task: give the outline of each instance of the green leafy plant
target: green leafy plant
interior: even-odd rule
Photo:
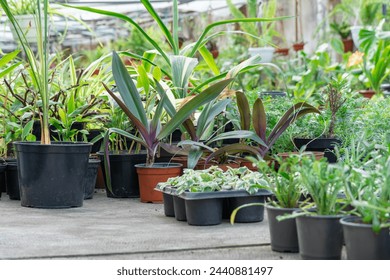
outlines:
[[[374,231],[377,232],[382,228],[390,226],[390,145],[386,146],[371,145],[371,149],[365,149],[364,154],[360,156],[354,161],[349,161],[345,162],[345,169],[348,176],[345,177],[345,192],[350,203],[355,207],[354,214],[360,216],[364,223],[371,224]]]
[[[168,179],[167,182],[158,184],[158,188],[162,190],[167,187],[175,187],[177,195],[186,191],[193,192],[209,192],[218,191],[241,190],[245,190],[250,194],[254,194],[260,189],[264,189],[267,185],[267,181],[260,174],[250,171],[247,167],[233,168],[229,168],[225,172],[216,166],[213,166],[204,170],[199,170],[185,169],[183,175]]]
[[[29,72],[40,98],[42,113],[39,117],[41,123],[42,133],[41,144],[50,144],[49,119],[49,62],[49,51],[48,28],[48,14],[49,4],[47,0],[43,1],[37,0],[34,7],[35,11],[35,19],[38,33],[37,38],[37,56],[34,52],[19,25],[7,1],[1,0],[0,3],[3,10],[15,30],[27,59],[30,68]]]
[[[244,93],[240,92],[236,92],[237,104],[240,114],[240,121],[242,130],[222,133],[211,140],[214,141],[232,138],[247,139],[252,141],[257,146],[249,146],[243,143],[234,144],[223,147],[219,149],[210,155],[209,159],[228,153],[247,152],[258,156],[264,158],[277,140],[286,130],[289,126],[299,118],[310,113],[320,113],[316,108],[304,102],[297,103],[287,110],[267,136],[267,119],[264,105],[261,98],[258,98],[253,105],[252,116],[250,114],[249,103]],[[254,131],[249,130],[251,121]]]
[[[244,33],[245,36],[248,41],[250,46],[257,47],[269,45],[273,45],[273,37],[282,37],[276,30],[275,22],[263,22],[259,23],[255,22],[239,22],[239,24]],[[261,17],[267,18],[271,18],[275,17],[277,8],[277,0],[264,1],[260,2],[256,0],[247,0],[247,10],[249,18],[256,18],[261,11]],[[244,14],[235,6],[231,0],[226,0],[231,13],[235,18],[240,19],[244,19],[248,17]]]
[[[215,99],[231,81],[231,79],[224,80],[211,86],[196,96],[180,108],[171,118],[166,124],[162,126],[160,119],[166,100],[166,96],[162,96],[155,110],[153,117],[148,119],[148,115],[146,113],[137,88],[122,61],[116,52],[113,52],[112,68],[114,79],[120,95],[121,99],[105,85],[107,91],[133,123],[134,127],[138,130],[140,137],[131,134],[114,128],[110,129],[109,132],[114,132],[122,135],[140,144],[146,148],[147,152],[147,166],[152,166],[154,162],[157,149],[164,138],[170,135],[176,129],[199,107]],[[161,87],[157,80],[155,86]],[[108,139],[108,132],[105,138]],[[163,92],[165,90],[159,89]]]
[[[313,214],[322,215],[334,215],[339,214],[343,206],[340,203],[340,199],[339,195],[343,189],[344,183],[344,171],[337,166],[331,165],[324,159],[317,161],[310,157],[302,157],[301,164],[297,165],[292,170],[300,173],[302,186],[310,196],[313,201],[314,202],[309,204],[305,207],[315,207]]]
[[[217,36],[224,34],[224,32],[220,32],[213,34],[208,34],[216,27],[241,22],[271,22],[284,19],[289,17],[269,18],[257,18],[231,19],[213,22],[204,29],[197,41],[180,48],[179,43],[179,25],[178,0],[172,1],[172,13],[173,17],[172,28],[172,32],[170,32],[168,27],[148,0],[139,1],[144,5],[150,16],[154,19],[171,48],[173,54],[168,53],[162,49],[158,41],[154,40],[140,25],[131,18],[123,14],[87,7],[80,7],[65,5],[65,6],[109,16],[117,18],[125,21],[140,32],[147,42],[151,44],[154,49],[146,53],[142,56],[128,52],[123,53],[127,55],[141,60],[147,73],[155,71],[162,72],[172,84],[170,88],[176,98],[183,98],[194,93],[198,93],[204,88],[216,81],[226,78],[227,71],[221,73],[213,58],[212,54],[207,50],[206,43]],[[208,67],[212,72],[215,75],[205,81],[197,82],[194,79],[190,82],[195,86],[189,89],[190,80],[193,72],[198,62],[195,56],[198,52],[202,56]],[[159,63],[153,61],[158,53],[163,62]],[[161,70],[153,70],[158,67]]]
[[[34,14],[36,13],[36,9],[38,2],[37,0],[10,0],[6,2],[8,2],[8,5],[10,9],[14,15],[23,15]]]
[[[341,37],[341,39],[348,39],[351,35],[350,26],[346,21],[339,23],[335,21],[335,22],[330,23],[330,26],[332,30],[333,31]]]

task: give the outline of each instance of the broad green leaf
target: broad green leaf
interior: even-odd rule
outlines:
[[[154,79],[159,82],[160,81],[162,77],[162,73],[160,68],[158,67],[154,67],[153,70],[152,74]]]
[[[35,120],[30,120],[23,128],[21,139],[23,140],[27,138],[26,137],[31,133],[33,127],[34,121]]]
[[[148,96],[149,94],[150,89],[150,85],[148,75],[143,65],[142,64],[138,66],[137,70],[138,74],[137,85],[138,88],[142,87],[144,90],[145,95]]]
[[[224,99],[213,103],[215,102],[211,102],[206,106],[210,108],[207,108],[203,109],[199,117],[197,124],[197,136],[200,140],[201,139],[204,133],[212,122],[213,122],[216,117],[226,109],[226,106],[232,101],[229,99]]]
[[[186,98],[187,94],[189,79],[194,69],[198,63],[197,59],[183,56],[175,55],[170,57],[172,69],[172,79],[175,90],[178,93],[176,97],[179,98]]]
[[[1,78],[12,72],[12,71],[20,65],[23,63],[21,62],[17,62],[19,63],[16,63],[10,66],[4,70],[0,72],[0,78]]]
[[[145,111],[138,90],[135,85],[132,79],[128,73],[126,68],[117,53],[114,50],[112,61],[112,70],[115,81],[119,92],[121,96],[124,103],[130,112],[139,120],[140,120],[144,127],[148,127],[148,123]]]
[[[0,68],[3,67],[15,58],[17,57],[17,56],[20,52],[20,50],[15,50],[15,51],[8,53],[1,57],[0,62]]]
[[[202,56],[204,60],[210,68],[214,74],[215,75],[219,75],[220,73],[219,69],[213,57],[213,56],[206,47],[207,46],[204,46],[200,48],[199,51]]]
[[[343,53],[344,55],[344,46],[341,40],[340,39],[332,38],[330,43],[333,48],[337,53],[342,55]]]
[[[227,155],[225,154],[231,155],[240,153],[248,153],[252,154],[256,156],[260,156],[260,151],[258,148],[249,146],[244,144],[236,143],[237,144],[233,144],[225,146],[220,148],[216,151],[211,154],[207,157],[206,162],[207,162],[213,158],[218,158],[223,155]]]
[[[162,139],[170,134],[186,120],[196,109],[205,104],[215,99],[225,88],[233,79],[228,79],[219,82],[211,86],[196,96],[184,105],[181,108],[164,127],[161,131],[157,137],[158,139]]]

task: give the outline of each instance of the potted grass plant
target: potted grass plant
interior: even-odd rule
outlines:
[[[6,0],[0,2],[3,10],[16,32],[29,65],[29,73],[38,93],[39,99],[36,104],[36,108],[40,108],[39,116],[42,130],[41,142],[18,142],[14,143],[17,156],[21,201],[22,206],[45,208],[62,208],[82,206],[84,197],[83,178],[87,172],[88,161],[92,143],[51,143],[49,128],[49,97],[50,93],[49,70],[49,60],[48,19],[49,1],[43,1],[37,0],[34,6],[35,18],[37,25],[37,55],[33,50]]]
[[[346,247],[347,259],[362,260],[375,259],[390,260],[390,236],[389,234],[390,222],[390,158],[388,148],[381,147],[378,152],[374,150],[369,153],[369,159],[364,160],[370,166],[357,166],[349,165],[347,169],[350,173],[346,178],[345,186],[347,198],[353,207],[352,215],[341,219],[344,235]]]
[[[343,234],[341,225],[339,221],[342,216],[341,212],[344,206],[340,201],[340,193],[343,188],[343,179],[344,173],[342,169],[337,166],[331,165],[324,159],[318,161],[308,157],[302,157],[301,163],[293,168],[294,172],[299,172],[301,185],[311,199],[300,205],[300,210],[293,213],[290,217],[295,217],[296,221],[299,250],[300,256],[304,259],[340,259],[343,242]],[[283,220],[287,216],[283,216],[278,219]]]
[[[283,160],[277,158],[279,167],[275,170],[275,166],[270,164],[262,159],[258,160],[253,160],[261,174],[264,174],[263,179],[267,182],[264,187],[272,193],[272,197],[268,200],[265,206],[267,213],[271,242],[271,250],[281,252],[299,252],[297,232],[295,219],[287,219],[280,222],[277,217],[287,214],[291,214],[299,208],[298,203],[302,193],[301,184],[299,178],[299,174],[293,171],[294,166],[298,165],[300,161],[300,155],[291,155]],[[236,221],[236,214],[248,207],[255,206],[262,206],[264,203],[249,203],[241,206],[233,210],[230,219],[232,224]]]

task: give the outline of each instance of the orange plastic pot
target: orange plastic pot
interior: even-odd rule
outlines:
[[[165,182],[170,178],[182,175],[182,165],[178,163],[155,163],[152,167],[148,167],[144,164],[139,164],[135,165],[137,172],[139,181],[140,197],[140,202],[151,203],[163,203],[163,196],[161,192],[154,190],[158,183]]]

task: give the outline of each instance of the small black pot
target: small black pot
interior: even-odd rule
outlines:
[[[185,204],[185,200],[182,198],[177,196],[173,196],[173,200],[175,217],[177,221],[187,221]]]
[[[242,223],[261,222],[264,217],[264,206],[250,206],[252,207],[247,207],[240,209],[237,213],[235,217],[235,223]],[[228,204],[230,215],[234,209],[245,204],[254,203],[264,203],[264,196],[247,196],[245,197],[234,197],[228,198]]]
[[[170,217],[174,217],[175,215],[175,213],[173,201],[173,195],[166,193],[163,192],[163,198],[164,208],[164,212],[165,216]]]
[[[85,194],[84,199],[92,199],[93,197],[94,192],[97,178],[98,169],[101,161],[97,159],[92,159],[90,158],[88,162],[88,167],[86,175],[84,178],[83,182],[84,194]]]
[[[343,234],[341,225],[339,221],[342,216],[337,215],[333,216],[307,215],[296,217],[297,234],[298,238],[300,256],[303,259],[323,259],[330,260],[341,259],[341,253],[343,242]]]
[[[61,208],[78,207],[82,206],[84,197],[83,180],[87,171],[89,155],[92,144],[88,143],[74,143],[54,142],[49,145],[44,145],[37,142],[14,142],[15,150],[16,148],[21,201],[21,205],[26,207],[49,208]]]
[[[139,185],[137,172],[135,166],[136,164],[145,163],[146,161],[146,153],[136,154],[123,153],[113,154],[109,153],[109,157],[111,180],[111,185],[112,191],[109,190],[106,184],[106,192],[108,197],[115,198],[138,198],[140,193],[139,192]],[[104,163],[104,153],[99,152],[98,154],[100,157],[104,180],[106,183],[106,177]]]
[[[281,216],[285,214],[290,214],[298,209],[290,208],[278,208],[267,204],[266,207],[268,219],[269,227],[271,242],[271,250],[279,252],[289,252],[294,253],[299,252],[298,239],[295,218],[287,219],[279,222],[276,218],[277,216]]]
[[[334,153],[334,147],[338,145],[338,146],[342,144],[341,140],[336,138],[318,138],[314,139],[300,138],[294,138],[293,141],[295,146],[299,149],[300,149],[304,146],[306,146],[306,151],[313,151],[324,152],[324,155],[330,163],[334,163],[337,161],[337,157]]]
[[[364,224],[360,217],[345,217],[340,220],[342,226],[346,245],[347,259],[352,260],[390,260],[390,235],[389,228],[382,228],[379,233],[373,232],[371,224]]]
[[[7,162],[6,177],[6,181],[7,193],[10,199],[13,200],[20,200],[20,191],[19,187],[18,170],[17,162],[15,161],[9,161],[11,162]]]
[[[219,198],[212,198],[208,199],[203,199],[185,200],[185,205],[187,221],[189,225],[203,226],[216,225],[222,223],[222,216],[223,200]]]
[[[0,164],[0,198],[2,192],[6,192],[6,182],[5,177],[6,167],[7,167],[6,163],[2,162]]]

